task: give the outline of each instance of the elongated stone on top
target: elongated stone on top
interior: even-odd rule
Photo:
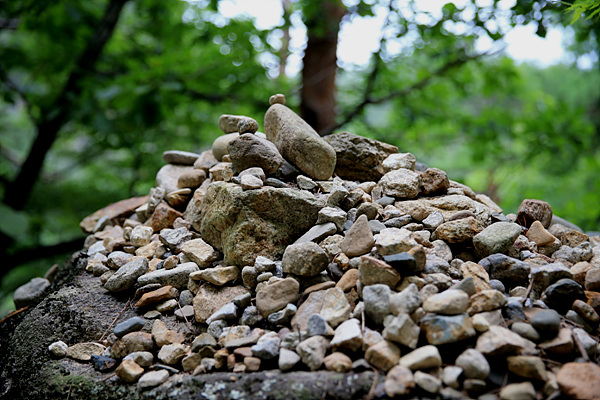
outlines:
[[[230,133],[239,132],[240,134],[247,133],[255,133],[258,129],[258,123],[252,118],[246,116],[236,115],[231,115],[225,114],[220,116],[219,123],[219,127],[225,134]]]
[[[267,138],[275,144],[283,157],[297,166],[303,173],[316,180],[327,180],[332,176],[336,163],[336,152],[313,128],[289,108],[281,104],[273,104],[265,114],[264,127]]]

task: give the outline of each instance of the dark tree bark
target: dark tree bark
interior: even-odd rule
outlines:
[[[40,174],[46,156],[56,139],[61,128],[69,120],[72,108],[77,101],[82,91],[82,80],[93,69],[105,46],[113,33],[124,5],[129,0],[111,0],[107,6],[103,16],[85,49],[79,58],[65,84],[57,97],[46,107],[42,109],[41,118],[36,125],[37,134],[26,159],[22,165],[16,178],[6,186],[3,202],[7,205],[16,210],[24,209],[33,188]]]
[[[303,60],[301,99],[300,110],[301,116],[319,133],[330,126],[335,125],[336,108],[335,93],[335,81],[337,69],[337,58],[336,54],[340,22],[346,11],[340,0],[325,0],[314,3],[317,8],[307,15],[305,22],[308,33],[308,41]]]

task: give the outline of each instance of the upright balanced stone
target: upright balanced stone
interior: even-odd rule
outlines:
[[[291,110],[282,104],[273,104],[265,115],[264,127],[267,138],[275,144],[283,157],[297,166],[300,170],[313,179],[326,180],[332,176],[336,165],[336,152],[326,141],[322,139],[312,127]]]

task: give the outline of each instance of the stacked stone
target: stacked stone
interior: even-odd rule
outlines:
[[[86,242],[87,268],[111,293],[135,293],[138,317],[118,323],[105,343],[52,344],[52,354],[91,361],[98,370],[113,370],[124,382],[137,382],[141,388],[152,388],[180,372],[199,374],[222,370],[248,372],[277,368],[283,371],[302,369],[347,372],[374,368],[385,375],[373,395],[421,395],[447,398],[528,399],[555,397],[561,393],[574,398],[592,398],[600,392],[600,368],[597,363],[600,302],[600,240],[553,216],[548,202],[525,199],[516,214],[505,215],[491,199],[447,178],[446,172],[419,164],[411,153],[399,153],[397,147],[346,132],[322,138],[286,106],[279,94],[265,115],[265,135],[258,132],[258,122],[246,116],[223,115],[218,124],[225,134],[215,141],[211,150],[198,154],[176,151],[164,152],[166,164],[157,174],[156,186],[146,198],[130,199],[107,207],[84,220],[80,226],[90,234]],[[172,312],[182,323],[196,325],[204,332],[190,340],[160,319]]]

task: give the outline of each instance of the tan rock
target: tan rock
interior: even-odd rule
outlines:
[[[573,275],[573,279],[578,283],[583,286],[585,286],[585,279],[588,271],[595,267],[588,262],[578,262],[570,268],[570,271]]]
[[[531,382],[524,382],[520,383],[515,383],[509,384],[503,387],[500,391],[499,396],[501,400],[513,400],[517,399],[522,400],[534,400],[536,397],[536,390]]]
[[[111,357],[118,359],[120,359],[131,353],[141,351],[153,351],[155,347],[153,337],[150,333],[135,331],[137,332],[132,332],[125,335],[114,343],[111,347]]]
[[[345,372],[352,370],[352,360],[348,356],[343,353],[339,352],[335,352],[324,358],[324,363],[325,367],[328,371]]]
[[[130,383],[134,383],[138,381],[144,372],[144,369],[132,360],[126,359],[115,369],[115,373],[119,378],[125,382]]]
[[[151,333],[154,340],[159,347],[170,344],[179,344],[184,342],[185,338],[181,333],[171,330],[169,330],[164,322],[158,319],[153,322],[153,324]]]
[[[203,240],[199,238],[187,241],[180,246],[181,251],[192,261],[196,263],[200,268],[205,268],[209,266],[216,260],[218,256],[214,248]]]
[[[553,243],[556,239],[552,234],[545,229],[541,222],[536,220],[531,225],[526,235],[529,240],[535,242],[539,246],[549,245],[549,244]]]
[[[180,343],[176,344],[167,344],[161,347],[157,357],[162,362],[168,365],[173,365],[180,361],[184,357],[189,353],[189,347],[183,344]]]
[[[341,289],[345,292],[355,287],[359,277],[359,273],[358,269],[350,269],[344,273],[344,274],[337,283],[336,286]]]
[[[265,318],[270,314],[284,308],[287,304],[296,302],[299,294],[299,282],[292,278],[288,278],[269,284],[257,293],[256,298],[256,306],[260,314]]]
[[[310,294],[306,300],[301,304],[293,318],[292,317],[291,326],[295,329],[302,330],[306,330],[307,321],[311,314],[320,314],[323,304],[326,293],[325,291],[317,291]]]
[[[561,328],[557,336],[552,339],[543,342],[538,344],[539,348],[547,352],[559,354],[569,354],[573,352],[575,348],[572,336],[572,330],[569,328]]]
[[[261,363],[261,359],[256,357],[245,357],[243,361],[243,362],[246,367],[246,371],[249,372],[255,372],[260,370]]]
[[[373,246],[374,242],[373,235],[366,215],[361,215],[347,232],[340,246],[342,250],[347,256],[352,257],[362,255],[368,253]]]
[[[395,289],[396,284],[400,281],[401,275],[393,268],[385,262],[370,256],[361,256],[360,264],[358,269],[359,273],[359,279],[364,286],[379,284],[385,284]]]
[[[548,377],[544,362],[540,357],[534,356],[509,356],[507,359],[507,364],[509,371],[521,377],[529,379],[533,379],[542,381],[546,381]]]
[[[335,328],[343,322],[347,320],[350,316],[351,308],[343,292],[340,288],[332,288],[327,291],[323,301],[323,305],[321,309],[320,314],[331,327]]]
[[[193,305],[195,313],[195,320],[199,323],[205,323],[208,318],[216,311],[226,304],[232,301],[235,297],[248,292],[243,286],[228,286],[218,287],[207,283],[200,287],[193,301]]]
[[[468,217],[446,222],[445,222],[437,227],[433,235],[435,239],[441,239],[449,243],[463,243],[472,240],[474,236],[483,231],[484,227],[481,222],[473,217]]]
[[[209,268],[199,271],[190,274],[190,278],[196,280],[203,280],[211,283],[218,286],[222,286],[227,283],[235,280],[240,277],[240,271],[238,267],[234,266],[227,266],[221,267]]]
[[[415,385],[413,374],[411,370],[401,365],[396,365],[387,373],[384,385],[386,394],[392,398],[409,394]]]
[[[491,290],[491,286],[489,284],[489,275],[482,266],[473,262],[466,262],[461,265],[461,271],[464,278],[473,277],[473,282],[477,291],[478,292],[486,290]]]
[[[493,290],[483,290],[477,293],[469,298],[469,306],[467,311],[469,315],[477,314],[481,312],[490,311],[498,309],[502,307],[507,304],[507,299],[501,291],[491,289]]]
[[[78,343],[68,347],[66,352],[66,356],[73,359],[81,361],[87,361],[91,360],[91,355],[100,355],[105,351],[106,347],[98,343],[92,342],[85,342],[83,343]]]
[[[383,340],[369,347],[365,353],[365,358],[370,364],[379,369],[384,371],[388,371],[397,364],[400,358],[400,349],[396,345],[389,341]]]

